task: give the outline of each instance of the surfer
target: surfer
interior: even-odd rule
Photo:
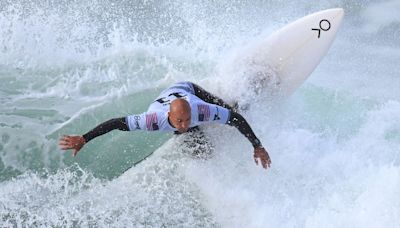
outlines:
[[[179,82],[164,90],[149,107],[147,111],[141,114],[136,114],[125,117],[111,119],[102,123],[90,131],[83,135],[65,135],[60,138],[59,145],[62,150],[73,149],[72,155],[75,156],[82,148],[86,143],[95,138],[116,129],[123,131],[134,131],[138,130],[157,131],[173,131],[178,134],[198,132],[202,134],[199,128],[200,125],[213,123],[226,124],[236,127],[250,142],[254,149],[254,159],[257,165],[260,161],[263,168],[267,169],[271,164],[271,160],[268,153],[254,133],[244,117],[237,112],[235,108],[229,105],[221,99],[210,93],[194,83],[188,82]]]

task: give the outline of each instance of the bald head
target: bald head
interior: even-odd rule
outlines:
[[[184,99],[179,98],[174,100],[173,100],[170,105],[170,112],[178,114],[178,113],[191,112],[191,109],[189,103]]]
[[[170,105],[170,110],[168,114],[170,122],[178,131],[182,133],[187,131],[190,125],[191,121],[191,109],[189,103],[184,99],[179,98],[174,100],[173,100]]]

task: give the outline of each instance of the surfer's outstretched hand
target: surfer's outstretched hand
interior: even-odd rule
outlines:
[[[79,151],[84,145],[86,143],[84,138],[81,136],[71,136],[65,135],[60,138],[59,143],[60,149],[64,150],[73,149],[72,156],[73,154],[74,158]]]
[[[254,159],[256,164],[258,165],[259,161],[257,160],[260,159],[261,163],[261,164],[265,169],[269,168],[271,164],[271,160],[267,151],[263,147],[259,147],[254,149]]]

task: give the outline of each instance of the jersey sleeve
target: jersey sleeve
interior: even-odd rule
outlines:
[[[127,124],[129,128],[130,131],[142,130],[149,131],[156,131],[160,130],[160,124],[162,120],[162,114],[158,112],[144,112],[146,113],[130,115],[126,117]]]
[[[199,124],[214,123],[226,124],[228,122],[230,115],[230,110],[221,106],[208,103],[198,103],[196,106],[195,118],[196,118]]]

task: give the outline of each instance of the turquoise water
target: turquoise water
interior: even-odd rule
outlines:
[[[49,227],[400,227],[400,67],[400,21],[397,15],[400,8],[398,1],[246,1],[118,1],[1,1],[0,7],[0,227]],[[158,93],[172,83],[184,80],[194,81],[228,101],[254,102],[249,110],[243,113],[271,155],[272,167],[266,172],[253,164],[251,145],[236,130],[226,126],[211,126],[205,130],[215,147],[214,157],[205,160],[194,159],[181,152],[181,139],[171,134],[115,131],[92,141],[75,157],[58,149],[57,140],[62,134],[83,134],[107,119],[143,112]],[[262,34],[268,34],[289,22],[312,12],[333,7],[344,7],[346,15],[336,40],[325,58],[307,81],[293,96],[278,104],[262,97],[248,97],[249,91],[241,84],[244,70],[233,72],[237,67],[230,61],[244,45],[252,44]],[[148,156],[144,161],[128,169]]]

